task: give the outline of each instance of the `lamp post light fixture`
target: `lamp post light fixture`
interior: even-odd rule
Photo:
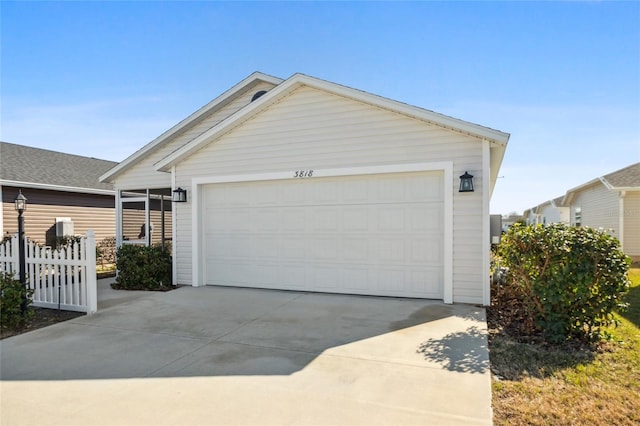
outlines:
[[[473,175],[469,174],[466,170],[464,174],[460,176],[460,183],[459,192],[474,192],[473,177]]]
[[[172,201],[175,202],[186,202],[187,200],[187,190],[179,187],[172,191]]]
[[[27,198],[22,193],[20,189],[19,192],[14,201],[15,205],[15,209],[18,213],[18,220],[19,262],[19,280],[26,291],[26,272],[25,249],[24,221],[23,214],[27,206]],[[27,306],[26,292],[25,290],[21,305],[21,311],[23,315],[26,312]]]

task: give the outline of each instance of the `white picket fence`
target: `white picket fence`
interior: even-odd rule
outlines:
[[[84,312],[91,314],[97,312],[97,287],[95,237],[92,230],[88,230],[86,236],[64,248],[55,251],[50,247],[43,247],[31,241],[26,241],[25,248],[26,278],[28,285],[33,291],[33,306]],[[17,234],[0,246],[0,271],[12,274],[18,279],[19,273],[19,243]]]

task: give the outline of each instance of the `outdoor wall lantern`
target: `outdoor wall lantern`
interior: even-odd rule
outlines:
[[[186,202],[187,200],[187,190],[179,187],[172,191],[172,201],[175,202]]]
[[[460,183],[459,192],[472,192],[474,191],[473,180],[473,175],[469,174],[466,170],[464,174],[460,176]]]
[[[24,220],[23,213],[26,209],[27,205],[27,198],[22,193],[20,189],[19,192],[14,201],[15,205],[15,209],[18,213],[18,223],[19,267],[19,280],[23,287],[26,287],[26,269],[25,246]],[[21,303],[21,312],[24,314],[27,308],[27,302],[26,293],[25,291]]]

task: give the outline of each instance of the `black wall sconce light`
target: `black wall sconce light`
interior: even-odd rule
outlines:
[[[172,201],[175,202],[186,202],[187,200],[187,190],[179,187],[172,191]]]
[[[459,192],[473,192],[474,190],[473,179],[473,175],[469,174],[466,170],[464,174],[460,176],[460,183]]]

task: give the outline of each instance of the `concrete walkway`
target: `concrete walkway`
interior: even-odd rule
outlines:
[[[185,287],[166,293],[112,291],[104,280],[99,289],[99,313],[0,341],[0,423],[4,425],[307,425],[488,425],[492,424],[490,380],[484,308],[465,305],[447,305],[432,301],[212,287],[199,288]]]

